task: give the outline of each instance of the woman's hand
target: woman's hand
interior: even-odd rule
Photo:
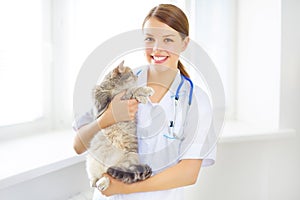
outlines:
[[[107,174],[104,174],[104,176],[109,178],[110,180],[110,184],[108,188],[104,191],[100,191],[103,195],[108,196],[119,194],[125,194],[127,189],[126,189],[128,185],[129,184],[126,184],[116,179],[115,179]]]
[[[135,99],[125,100],[121,100],[122,96],[124,96],[125,92],[122,92],[114,97],[108,108],[108,110],[110,110],[112,112],[114,120],[117,122],[126,121],[135,120],[135,115],[138,109],[138,101]]]
[[[105,128],[115,123],[123,121],[130,121],[135,120],[135,116],[138,109],[138,101],[135,99],[125,100],[121,100],[121,98],[125,93],[126,92],[122,92],[114,97],[112,101],[109,105],[107,109],[98,119],[98,123],[101,129]]]
[[[108,108],[98,119],[94,121],[89,124],[83,126],[78,130],[76,135],[74,139],[74,142],[73,147],[76,152],[76,153],[80,154],[86,151],[89,146],[91,140],[98,131],[114,124],[117,122],[135,120],[135,116],[138,109],[138,104],[137,100],[133,99],[129,100],[121,100],[121,97],[126,93],[121,93],[117,95],[116,95],[108,107]]]
[[[160,173],[156,174],[145,180],[130,184],[126,184],[113,178],[107,174],[103,174],[110,179],[110,184],[108,188],[104,191],[102,191],[102,195],[109,196],[117,194],[129,194],[139,192],[148,192],[153,191],[166,190],[195,184],[197,180],[198,176],[202,163],[202,159],[186,159],[180,161],[177,164],[166,169]]]

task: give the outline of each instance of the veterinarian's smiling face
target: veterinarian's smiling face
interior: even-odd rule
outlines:
[[[154,18],[150,18],[144,25],[144,39],[146,50],[146,58],[148,62],[152,65],[157,65],[161,67],[165,66],[166,67],[174,69],[177,69],[178,62],[180,53],[185,50],[188,43],[188,36],[184,40],[178,32],[169,26],[161,22]]]

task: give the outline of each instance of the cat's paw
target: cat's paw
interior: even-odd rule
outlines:
[[[153,88],[146,86],[144,88],[144,92],[147,97],[148,95],[148,97],[153,95],[154,93],[154,92]]]
[[[135,99],[139,102],[145,104],[148,102],[148,97],[152,96],[154,94],[154,90],[150,87],[145,86],[145,87],[138,88],[140,89],[138,91],[136,95],[135,93]]]
[[[136,99],[138,102],[145,104],[148,102],[148,97],[142,96],[137,96]]]
[[[150,177],[152,173],[152,169],[147,165],[133,165],[128,168],[129,169],[125,169],[118,167],[110,167],[107,171],[108,174],[112,176],[112,177],[121,181],[129,184],[139,181],[144,180]]]
[[[104,191],[109,187],[110,183],[110,181],[108,177],[103,177],[101,178],[96,182],[96,186],[98,190],[103,191]]]

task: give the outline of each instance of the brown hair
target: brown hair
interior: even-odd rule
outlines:
[[[161,4],[151,9],[147,16],[145,18],[142,26],[143,28],[145,24],[147,20],[148,20],[152,17],[156,18],[159,21],[167,25],[175,30],[180,33],[180,34],[183,40],[184,39],[189,35],[189,23],[187,18],[184,12],[179,8],[174,5],[170,4]],[[179,59],[178,64],[178,70],[179,68],[181,74],[185,76],[190,77],[186,70],[184,66]]]

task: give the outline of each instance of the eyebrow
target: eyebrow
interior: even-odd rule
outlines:
[[[147,33],[144,35],[152,36],[154,35]]]
[[[175,37],[177,35],[170,34],[168,35],[163,35],[163,37]]]
[[[161,37],[171,37],[169,36],[174,37],[177,35],[169,34],[168,35],[164,35]],[[153,38],[154,35],[147,33],[144,35],[152,36]]]

